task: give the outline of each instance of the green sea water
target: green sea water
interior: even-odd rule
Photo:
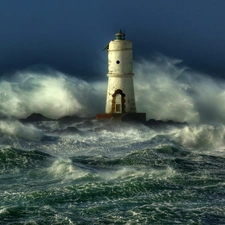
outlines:
[[[117,128],[113,131],[103,130],[96,132],[81,129],[83,133],[67,134],[61,134],[52,132],[55,123],[38,124],[45,138],[40,138],[39,132],[26,132],[27,136],[3,133],[1,137],[0,162],[0,224],[112,224],[220,224],[225,224],[225,154],[223,137],[224,127],[215,127],[203,125],[153,130],[142,125],[132,125]],[[32,129],[28,125],[26,129]]]

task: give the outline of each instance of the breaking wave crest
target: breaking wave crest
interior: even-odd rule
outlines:
[[[87,117],[94,114],[102,104],[94,100],[99,97],[97,93],[91,85],[84,81],[59,72],[49,68],[46,70],[41,72],[30,69],[19,71],[9,78],[1,80],[0,85],[0,114],[4,116],[9,116],[19,118],[24,118],[35,112],[36,113],[40,113],[50,118],[57,118],[69,115],[77,115],[83,117]]]
[[[0,135],[5,135],[14,136],[28,140],[35,140],[39,141],[44,135],[41,130],[38,129],[34,126],[30,124],[25,125],[16,120],[12,120],[6,119],[8,120],[0,120]]]
[[[223,150],[225,146],[225,126],[223,125],[219,125],[215,126],[211,125],[195,125],[190,126],[185,126],[184,128],[178,129],[172,129],[170,132],[170,138],[186,148],[192,148],[200,150],[200,149],[211,150],[222,149]]]
[[[136,92],[137,106],[140,111],[147,112],[149,118],[165,120],[171,120],[192,123],[225,123],[225,108],[224,104],[225,100],[225,81],[220,79],[213,78],[208,75],[193,71],[182,64],[182,60],[170,58],[159,54],[154,57],[150,60],[143,60],[134,64],[135,76],[134,75]]]
[[[147,112],[147,118],[163,120],[172,120],[180,122],[213,124],[225,122],[225,107],[223,103],[225,102],[225,84],[224,80],[214,79],[208,75],[196,72],[186,67],[182,64],[182,60],[174,59],[162,55],[158,55],[148,60],[144,60],[134,63],[134,70],[135,74],[134,79],[137,108],[138,112]],[[76,115],[82,117],[91,117],[98,113],[104,112],[105,98],[107,83],[107,77],[104,81],[92,82],[88,83],[80,79],[62,73],[50,68],[44,70],[30,69],[17,72],[8,78],[2,78],[0,84],[0,115],[9,117],[24,118],[35,112],[51,118],[57,118],[68,115]]]

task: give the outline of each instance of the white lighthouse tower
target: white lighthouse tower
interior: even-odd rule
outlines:
[[[106,99],[106,108],[105,113],[136,113],[135,99],[133,81],[133,71],[132,48],[132,42],[125,39],[125,34],[120,31],[115,34],[115,40],[111,41],[110,42],[107,47],[108,53],[108,87]]]
[[[108,80],[108,86],[106,98],[106,103],[105,114],[97,114],[97,119],[114,118],[129,118],[133,120],[140,120],[144,121],[146,117],[146,113],[136,113],[135,96],[134,92],[133,77],[134,76],[133,72],[132,41],[125,40],[125,35],[121,30],[115,34],[115,40],[110,41],[110,43],[103,49],[108,51],[108,74],[107,72]]]

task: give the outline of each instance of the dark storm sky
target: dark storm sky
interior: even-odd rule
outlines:
[[[216,76],[225,77],[225,1],[220,0],[109,0],[0,0],[0,74],[9,73],[19,69],[24,69],[33,65],[46,65],[66,73],[88,79],[102,79],[107,72],[107,53],[102,51],[105,45],[114,38],[114,34],[120,29],[125,29],[127,39],[133,40],[134,52],[134,60],[148,59],[157,52],[167,56],[182,59],[185,65],[197,70]]]

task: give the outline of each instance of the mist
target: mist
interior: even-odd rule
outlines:
[[[137,109],[142,112],[146,112],[148,118],[163,120],[172,120],[180,122],[197,123],[206,123],[210,124],[215,123],[225,123],[225,81],[218,78],[213,78],[208,75],[193,70],[185,66],[181,60],[170,58],[159,54],[148,60],[144,59],[134,64],[135,73],[134,80],[136,96]]]
[[[183,64],[182,60],[170,58],[159,54],[152,57],[148,60],[144,59],[134,63],[134,80],[137,112],[147,112],[147,119],[168,120],[172,120],[180,122],[186,122],[194,124],[199,123],[225,123],[225,81],[217,78],[213,78],[208,75],[194,71]],[[25,118],[33,113],[40,113],[49,118],[57,118],[69,115],[76,115],[82,117],[94,117],[96,113],[104,113],[107,84],[107,76],[103,81],[93,82],[86,82],[73,76],[65,74],[51,68],[43,70],[38,70],[31,68],[24,70],[18,71],[11,75],[2,77],[0,83],[0,115],[9,117],[20,118]]]
[[[53,69],[48,68],[46,71],[37,71],[30,69],[19,71],[14,74],[9,78],[2,79],[0,83],[0,114],[18,118],[25,118],[33,113],[40,113],[50,118],[58,118],[63,116],[74,115],[82,117],[87,117],[91,116],[101,108],[99,101],[96,100],[100,98],[97,92],[91,85],[84,81],[62,73]]]

